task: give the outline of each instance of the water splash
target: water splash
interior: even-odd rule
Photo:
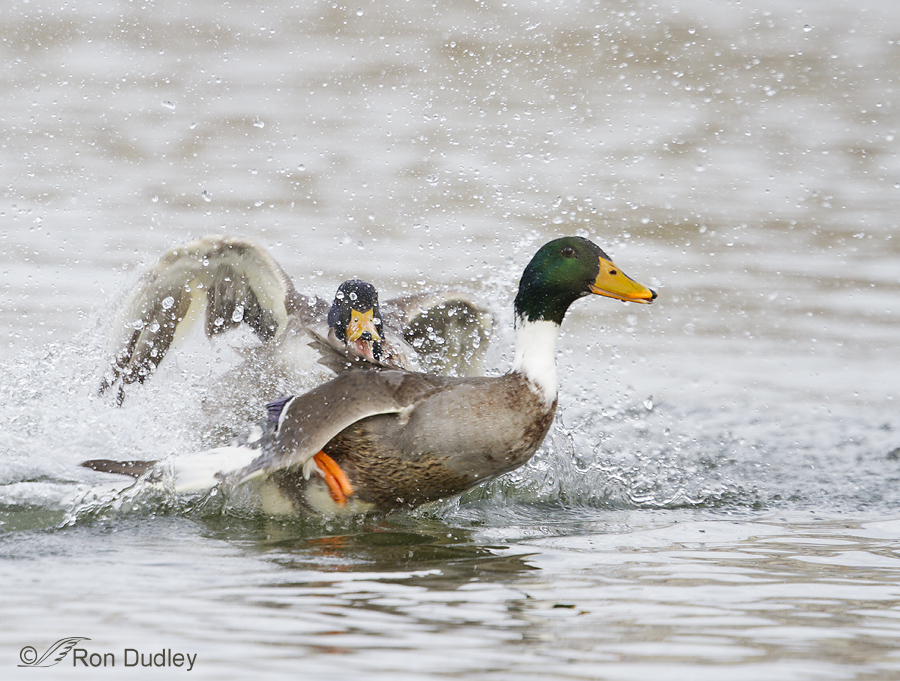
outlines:
[[[434,504],[418,513],[449,519],[478,517],[494,526],[513,514],[560,519],[623,510],[649,511],[706,508],[728,513],[815,508],[840,512],[860,508],[895,508],[900,502],[899,467],[896,460],[897,436],[891,419],[882,414],[838,414],[833,410],[762,410],[738,401],[728,404],[674,404],[625,389],[616,402],[598,402],[594,379],[583,383],[565,379],[558,417],[546,442],[528,465],[449,501]],[[266,355],[248,347],[239,352],[202,340],[196,347],[173,353],[146,385],[132,385],[122,408],[95,393],[106,357],[94,329],[67,343],[22,353],[0,365],[8,379],[0,389],[0,454],[0,526],[8,531],[28,527],[52,527],[122,514],[145,513],[213,515],[256,512],[241,491],[223,490],[197,498],[178,498],[167,488],[126,481],[111,487],[94,472],[78,467],[81,461],[93,458],[158,459],[220,446],[260,417],[268,394],[284,394],[315,384],[316,378],[280,375]],[[485,361],[486,373],[497,374],[508,366],[513,337],[511,321],[501,311],[512,303],[507,273],[499,272],[481,282],[499,321]]]

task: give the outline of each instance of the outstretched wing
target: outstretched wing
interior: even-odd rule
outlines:
[[[209,236],[182,245],[164,254],[156,265],[142,277],[121,309],[116,326],[114,357],[111,363],[111,374],[104,378],[100,388],[101,393],[120,383],[119,402],[124,396],[121,386],[135,382],[143,382],[160,363],[175,339],[194,317],[193,312],[205,308],[205,331],[209,337],[240,324],[247,324],[262,341],[280,337],[291,314],[311,316],[317,300],[306,300],[297,293],[289,277],[262,247],[247,239],[217,236]]]
[[[363,419],[380,414],[402,414],[423,397],[438,388],[438,379],[415,373],[390,371],[346,371],[331,381],[304,394],[287,400],[277,416],[277,425],[274,437],[264,453],[237,475],[238,481],[243,482],[276,470],[303,467],[332,439],[342,431]]]
[[[489,310],[464,291],[449,290],[445,291],[433,291],[401,297],[386,301],[383,306],[383,314],[388,321],[403,329],[405,339],[415,350],[421,363],[429,372],[467,376],[480,375],[482,369],[481,364],[493,330],[494,319]]]

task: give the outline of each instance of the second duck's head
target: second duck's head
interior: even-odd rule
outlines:
[[[378,304],[378,295],[375,287],[365,281],[353,279],[343,282],[337,290],[333,303],[329,311],[327,320],[337,339],[345,343],[356,353],[369,360],[380,360],[382,355],[383,327]]]

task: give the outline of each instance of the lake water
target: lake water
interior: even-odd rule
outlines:
[[[3,678],[202,678],[403,679],[883,679],[900,678],[900,15],[893,2],[527,2],[221,2],[13,0],[0,17],[0,396],[0,668]],[[559,352],[560,412],[545,444],[529,465],[463,496],[406,513],[347,521],[280,520],[243,513],[226,502],[128,494],[88,504],[71,501],[96,484],[97,474],[76,467],[85,458],[157,458],[203,447],[204,404],[232,357],[229,342],[187,348],[120,408],[95,394],[106,328],[120,296],[165,249],[209,232],[249,236],[270,248],[301,289],[328,297],[350,275],[371,279],[386,296],[450,284],[468,287],[496,312],[499,324],[486,362],[490,372],[504,371],[511,359],[511,301],[520,272],[540,243],[562,234],[581,233],[601,243],[625,271],[660,292],[654,306],[629,306],[603,299],[579,300],[565,321]],[[16,665],[70,636],[86,662],[116,662],[115,671],[84,667],[72,653],[43,673]],[[168,664],[185,654],[181,667],[124,666],[140,657]]]

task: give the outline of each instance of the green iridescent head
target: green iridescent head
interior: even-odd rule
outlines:
[[[526,268],[520,281],[519,290],[515,300],[515,311],[518,318],[530,321],[550,321],[560,324],[570,305],[577,299],[590,294],[602,295],[629,302],[650,303],[656,298],[656,293],[626,276],[597,245],[585,238],[572,236],[553,240],[540,248]]]

